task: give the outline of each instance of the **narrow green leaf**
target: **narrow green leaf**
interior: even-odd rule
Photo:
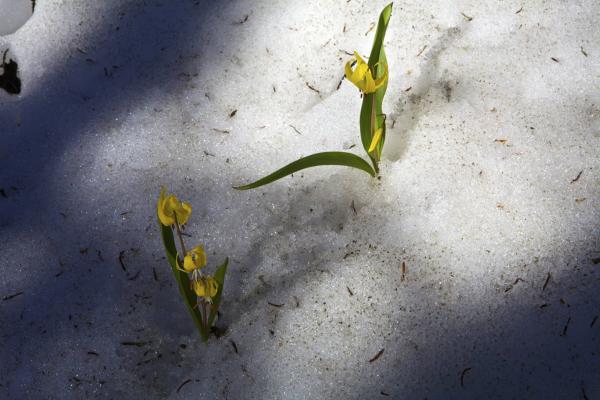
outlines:
[[[373,157],[368,151],[372,139],[371,122],[372,107],[373,103],[374,94],[372,93],[370,94],[364,94],[361,108],[360,119],[360,123],[361,141],[364,149],[367,153],[372,161],[373,165],[376,165],[375,159]]]
[[[178,264],[177,260],[178,256],[173,233],[170,227],[162,225],[159,220],[159,224],[161,228],[161,234],[166,253],[167,259],[177,282],[180,293],[188,310],[204,341],[208,340],[208,330],[203,327],[200,311],[195,306],[197,302],[197,297],[191,288],[188,274],[178,270],[177,265]]]
[[[390,3],[384,8],[380,14],[372,49],[368,62],[371,67],[374,67],[378,62],[383,61],[380,59],[380,55],[383,50],[383,43],[389,22],[391,16],[393,4],[394,3]]]
[[[163,225],[159,220],[159,225],[161,229],[161,235],[163,243],[165,248],[167,259],[172,268],[176,268],[176,258],[177,252],[174,239],[173,233],[170,227]]]
[[[221,300],[222,293],[226,274],[228,265],[228,258],[226,258],[223,264],[217,268],[214,277],[219,285],[217,293],[213,299],[212,305],[210,307],[210,311],[208,319],[208,328],[212,327],[214,321],[217,315],[217,313]]]
[[[382,107],[383,101],[387,88],[387,81],[383,86],[374,93],[364,95],[361,109],[360,120],[361,140],[364,148],[375,166],[381,154],[385,137],[385,128],[384,135],[377,146],[376,157],[368,153],[372,137],[373,132],[386,123],[382,113]],[[368,62],[369,65],[374,72],[375,80],[384,75],[384,69],[383,65],[387,64],[387,60],[384,49],[383,43],[391,15],[393,3],[389,3],[382,11],[380,15],[370,56]],[[375,126],[372,126],[373,110],[373,104],[375,107]],[[376,67],[376,63],[381,63]]]
[[[365,160],[354,154],[345,152],[321,152],[305,157],[291,163],[267,176],[252,183],[234,188],[240,190],[246,190],[256,188],[270,183],[291,174],[304,169],[317,166],[332,165],[346,166],[355,168],[368,172],[371,176],[375,176],[375,172],[369,164]]]

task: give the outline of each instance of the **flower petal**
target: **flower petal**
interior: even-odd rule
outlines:
[[[388,78],[388,68],[386,63],[380,62],[376,64],[373,69],[369,66],[361,56],[356,51],[354,52],[355,58],[348,61],[345,66],[345,77],[361,90],[364,94],[374,93],[386,83]],[[383,64],[384,71],[383,75],[378,79],[374,79],[373,71],[379,64]],[[356,60],[356,65],[354,69],[352,69],[352,65]]]
[[[211,298],[215,296],[217,294],[218,288],[218,282],[211,276],[207,276],[206,278],[207,296]]]
[[[201,269],[206,265],[207,259],[206,253],[201,245],[194,248],[185,255],[184,260],[184,268],[187,272],[191,272],[197,269]]]
[[[373,152],[376,148],[377,144],[380,142],[383,132],[383,128],[380,128],[376,130],[373,136],[370,146],[368,150],[369,153]]]
[[[352,81],[353,74],[352,65],[356,60],[355,59],[351,59],[346,63],[345,68],[345,76],[348,80]]]
[[[362,64],[366,64],[366,63],[362,57],[361,57],[357,51],[354,51],[354,54],[358,63],[360,64],[358,65]]]
[[[346,78],[350,81],[362,91],[364,91],[365,87],[365,79],[369,72],[369,67],[356,51],[354,51],[355,59],[352,59],[346,63],[345,72]],[[352,63],[356,60],[356,65],[353,71],[352,69]]]
[[[178,221],[181,225],[186,224],[190,216],[192,211],[192,207],[189,203],[183,202],[185,203],[180,203],[180,205],[177,210],[177,217]]]
[[[371,71],[368,71],[365,76],[365,83],[363,91],[368,94],[371,93],[375,92],[375,83],[372,76]]]
[[[381,78],[375,80],[374,85],[374,91],[378,90],[380,88],[387,82],[388,76],[388,67],[387,63],[380,62],[374,65],[377,67],[377,65],[382,64],[384,69],[384,72]]]
[[[200,279],[199,280],[195,280],[192,282],[192,286],[194,291],[198,297],[204,297],[206,294],[206,286],[204,280]]]
[[[166,226],[172,226],[175,222],[173,217],[173,213],[170,209],[168,205],[168,198],[166,198],[166,190],[167,190],[164,186],[161,190],[159,198],[157,205],[157,211],[158,217],[161,223]]]
[[[211,276],[204,276],[192,282],[192,286],[194,291],[198,297],[203,297],[206,301],[211,302],[213,297],[216,296],[218,289],[219,285],[217,281]]]
[[[184,258],[184,268],[186,272],[192,272],[196,267],[194,262],[193,257],[189,252]]]

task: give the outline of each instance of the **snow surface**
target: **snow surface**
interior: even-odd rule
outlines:
[[[357,90],[345,80],[337,90],[350,51],[368,54],[375,33],[369,29],[386,2],[350,0],[258,1],[40,0],[30,21],[14,33],[0,38],[18,62],[23,91],[16,97],[0,91],[0,246],[3,255],[0,296],[0,399],[327,399],[600,398],[600,156],[600,7],[597,1],[396,1],[386,41],[391,77],[384,107],[390,123],[380,180],[342,167],[314,168],[253,191],[235,192],[230,186],[251,181],[299,157],[318,151],[350,149],[361,156],[358,125],[360,99]],[[182,303],[164,257],[156,223],[155,202],[162,184],[194,206],[187,243],[205,243],[213,267],[229,255],[231,263],[218,325],[228,333],[203,345]]]
[[[13,33],[22,26],[32,15],[34,8],[35,0],[0,0],[0,35],[7,35]]]

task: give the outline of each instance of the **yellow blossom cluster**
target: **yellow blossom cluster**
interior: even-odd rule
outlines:
[[[201,269],[207,265],[207,257],[203,247],[199,245],[186,253],[183,260],[183,269],[179,268],[182,272],[191,273],[191,287],[198,297],[202,298],[206,301],[211,302],[213,297],[216,296],[219,285],[215,278],[209,275],[203,275]],[[167,190],[163,187],[161,191],[157,206],[157,214],[161,223],[166,226],[175,226],[179,232],[180,226],[186,224],[192,212],[192,206],[188,203],[182,202],[173,194],[167,195]]]

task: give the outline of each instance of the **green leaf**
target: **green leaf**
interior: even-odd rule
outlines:
[[[166,253],[167,258],[178,285],[179,291],[190,314],[204,341],[208,340],[208,328],[205,328],[202,323],[202,318],[199,309],[195,306],[197,302],[197,297],[191,288],[189,278],[187,273],[181,271],[177,268],[178,264],[178,256],[173,233],[171,228],[163,225],[159,222],[161,229],[161,234]]]
[[[361,109],[360,120],[361,139],[364,149],[369,155],[375,168],[380,157],[385,138],[385,127],[384,130],[384,135],[377,146],[376,157],[368,153],[372,138],[372,134],[380,127],[385,125],[385,120],[382,109],[383,99],[387,89],[387,81],[383,86],[374,93],[364,95]],[[380,15],[370,56],[368,62],[369,65],[374,72],[374,78],[377,79],[383,76],[384,70],[383,64],[387,64],[387,60],[384,49],[383,43],[391,15],[393,3],[389,3],[382,11]],[[372,126],[372,121],[374,115],[375,117],[375,126]],[[373,105],[376,107],[373,115]],[[382,63],[375,67],[376,63]]]
[[[382,61],[380,58],[383,51],[383,43],[389,22],[391,15],[392,11],[393,3],[390,3],[384,8],[380,14],[373,45],[371,53],[368,62],[371,67],[374,67],[378,62]]]
[[[368,173],[372,176],[375,176],[375,172],[369,164],[365,160],[354,154],[345,152],[321,152],[305,157],[291,163],[267,176],[252,183],[234,188],[240,190],[246,190],[256,188],[270,183],[291,174],[304,169],[317,166],[330,165],[348,166],[362,170]]]
[[[173,234],[171,228],[167,226],[164,226],[159,220],[159,225],[161,229],[161,235],[163,243],[165,248],[167,259],[169,263],[172,267],[176,265],[176,256],[177,252],[176,248]]]
[[[217,312],[220,304],[224,283],[228,265],[228,258],[226,258],[223,264],[217,268],[214,277],[219,285],[217,293],[212,300],[212,304],[210,307],[210,311],[208,319],[208,328],[212,327],[214,321],[217,315]]]

